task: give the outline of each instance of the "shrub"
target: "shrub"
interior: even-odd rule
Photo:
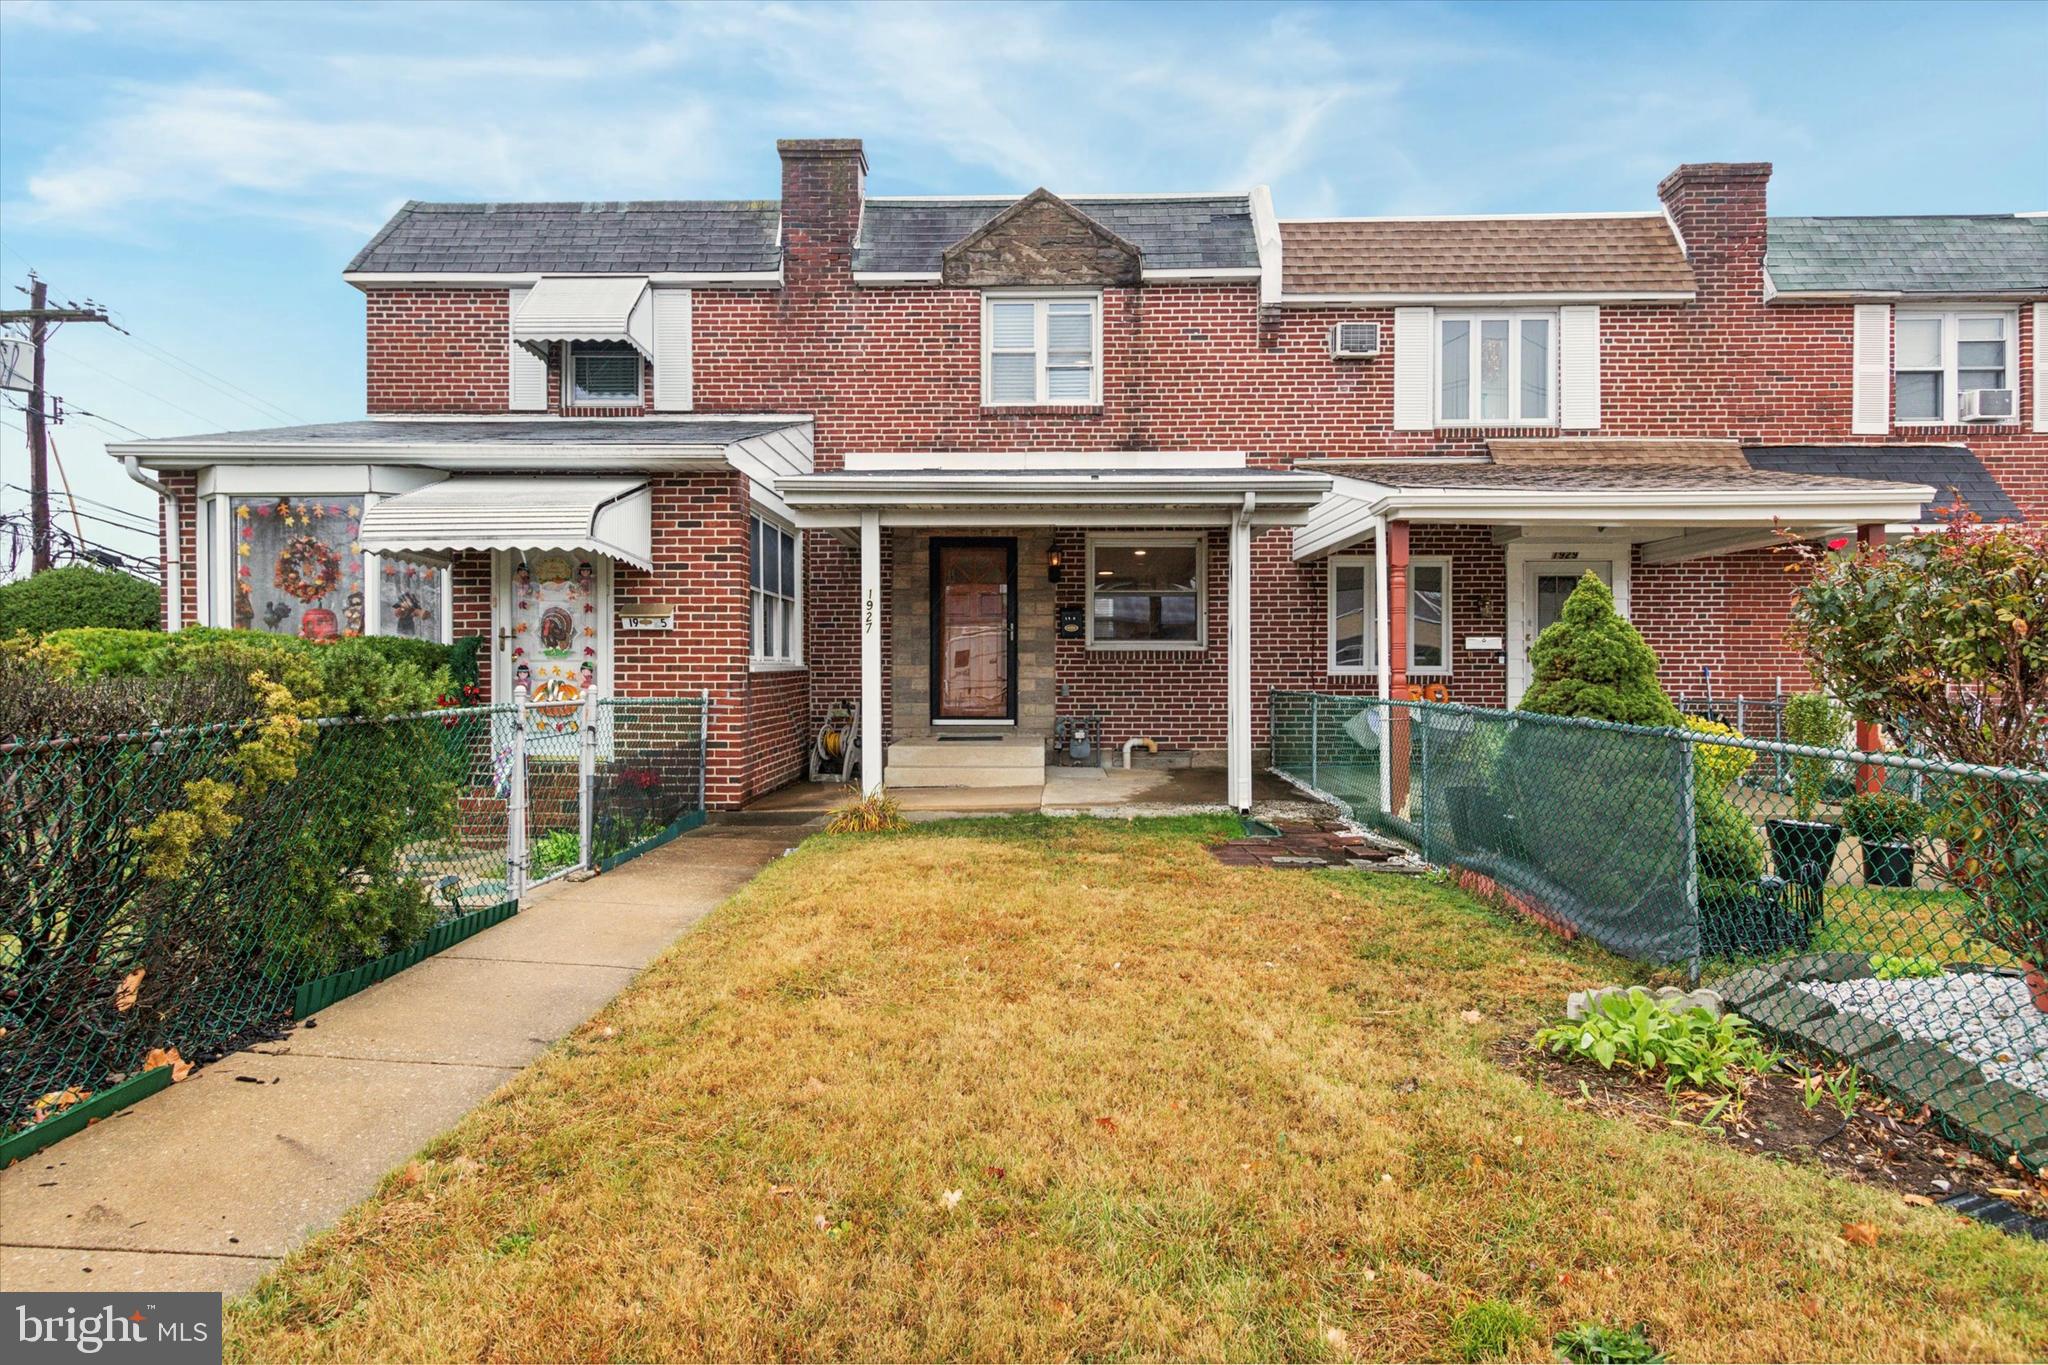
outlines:
[[[1825,692],[1794,694],[1786,699],[1784,706],[1784,732],[1787,743],[1826,748],[1840,747],[1847,724],[1847,714]],[[1790,757],[1789,764],[1793,782],[1791,795],[1795,813],[1800,820],[1810,820],[1824,796],[1833,765],[1833,760],[1808,755]]]
[[[1554,1341],[1555,1349],[1564,1360],[1580,1365],[1661,1365],[1668,1358],[1648,1340],[1646,1325],[1640,1324],[1628,1329],[1607,1327],[1586,1321],[1559,1334]]]
[[[45,570],[27,579],[0,586],[0,636],[41,634],[66,628],[91,627],[155,630],[160,623],[160,589],[155,585],[127,573],[79,565]]]
[[[1700,1006],[1674,1012],[1640,987],[1603,997],[1584,1021],[1565,1021],[1537,1032],[1534,1042],[1557,1053],[1592,1060],[1608,1070],[1619,1064],[1648,1077],[1662,1072],[1667,1092],[1684,1086],[1738,1090],[1743,1074],[1761,1072],[1776,1064],[1779,1055],[1768,1048],[1752,1026],[1731,1013],[1716,1017]]]
[[[1696,788],[1710,787],[1717,791],[1724,791],[1740,779],[1753,763],[1756,754],[1752,750],[1726,745],[1695,744],[1693,748]],[[1679,720],[1684,729],[1701,734],[1741,737],[1740,730],[1705,717],[1684,714]]]
[[[1765,843],[1749,818],[1727,797],[1711,790],[1695,792],[1695,853],[1701,882],[1729,881],[1751,888],[1764,872]]]
[[[1547,715],[1591,718],[1644,726],[1675,726],[1679,713],[1657,682],[1658,658],[1639,633],[1616,612],[1611,591],[1596,575],[1587,572],[1567,600],[1557,621],[1543,631],[1531,649],[1533,681],[1519,708]]]
[[[1498,1299],[1489,1299],[1466,1308],[1453,1319],[1450,1329],[1452,1351],[1456,1358],[1468,1362],[1505,1359],[1518,1345],[1536,1334],[1538,1325],[1524,1310],[1509,1302]]]
[[[1844,800],[1841,805],[1842,822],[1852,836],[1869,843],[1908,843],[1918,838],[1928,823],[1928,813],[1918,802],[1899,794],[1881,791],[1855,795]]]
[[[852,834],[896,831],[908,827],[902,816],[898,803],[884,792],[878,792],[870,796],[856,798],[834,809],[825,828],[827,834]]]

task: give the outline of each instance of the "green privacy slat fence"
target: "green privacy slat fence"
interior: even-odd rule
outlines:
[[[2048,1013],[2036,1007],[2027,970],[2048,964],[2048,773],[1984,768],[1905,756],[1797,746],[1766,739],[1625,726],[1449,705],[1281,691],[1271,698],[1273,768],[1343,805],[1357,823],[1398,838],[1477,888],[1625,956],[1719,982],[1735,1007],[1797,1049],[1855,1061],[1875,1084],[1929,1111],[1985,1148],[2048,1164]]]
[[[528,886],[575,867],[617,863],[703,818],[706,700],[601,701],[563,716],[521,704],[455,709],[373,720],[339,718],[314,722],[292,775],[231,806],[233,826],[204,834],[174,876],[152,867],[151,822],[195,808],[194,782],[231,779],[258,726],[241,724],[0,745],[0,1134],[29,1125],[43,1097],[108,1090],[159,1046],[197,1061],[370,984],[511,914]]]

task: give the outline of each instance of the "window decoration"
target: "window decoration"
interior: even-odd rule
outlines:
[[[1088,545],[1088,644],[1099,649],[1180,649],[1204,647],[1204,541],[1197,537],[1096,537]]]
[[[1556,324],[1555,313],[1443,314],[1438,316],[1437,415],[1439,424],[1541,425],[1555,422]]]
[[[796,533],[756,515],[751,520],[751,659],[758,664],[795,664],[801,662],[800,619],[800,560]]]
[[[380,563],[378,590],[372,593],[365,579],[366,561],[358,539],[362,504],[359,497],[235,497],[230,503],[235,545],[231,614],[233,626],[322,640],[383,632],[440,639],[441,611],[446,589],[444,570],[385,557]]]
[[[594,564],[558,554],[544,554],[516,564],[512,572],[512,684],[527,688],[533,725],[542,733],[571,733],[577,728],[578,706],[585,691],[597,685],[600,663],[600,603],[605,581]]]
[[[1377,639],[1376,566],[1373,556],[1343,555],[1330,560],[1328,596],[1329,671],[1336,675],[1366,675],[1377,670]],[[1408,614],[1406,674],[1413,676],[1450,674],[1449,651],[1451,636],[1449,583],[1452,562],[1445,558],[1419,558],[1411,560],[1408,571]]]

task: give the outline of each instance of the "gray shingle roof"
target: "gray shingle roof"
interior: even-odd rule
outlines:
[[[1781,292],[1945,294],[2048,292],[2048,217],[1989,216],[1799,217],[1769,219],[1767,265],[1776,288]]]
[[[1259,265],[1249,195],[1229,195],[1205,198],[1122,198],[1095,196],[1061,196],[1068,203],[1140,249],[1145,269],[1239,269]],[[943,250],[978,229],[1016,201],[1010,200],[870,198],[866,203],[852,261],[855,271],[939,274]]]
[[[667,201],[596,203],[429,203],[414,201],[403,206],[346,268],[351,272],[411,273],[616,272],[771,272],[779,268],[779,205],[774,201]]]
[[[709,420],[553,419],[524,421],[398,420],[362,420],[193,435],[129,443],[137,448],[202,441],[223,444],[297,446],[380,444],[517,445],[585,444],[678,445],[724,444],[807,423],[807,417],[735,417]]]
[[[1778,472],[1925,484],[1937,489],[1937,497],[1922,510],[1929,521],[1940,519],[1958,495],[1984,521],[2023,520],[2022,512],[1990,472],[1968,448],[1957,446],[1800,445],[1745,448],[1744,454],[1753,468]]]

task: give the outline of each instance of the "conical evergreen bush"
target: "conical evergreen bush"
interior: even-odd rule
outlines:
[[[1589,718],[1647,726],[1675,726],[1680,723],[1678,710],[1657,682],[1658,657],[1633,626],[1617,614],[1611,590],[1593,572],[1584,574],[1565,604],[1558,620],[1544,630],[1531,649],[1533,681],[1519,708],[1543,714]]]

